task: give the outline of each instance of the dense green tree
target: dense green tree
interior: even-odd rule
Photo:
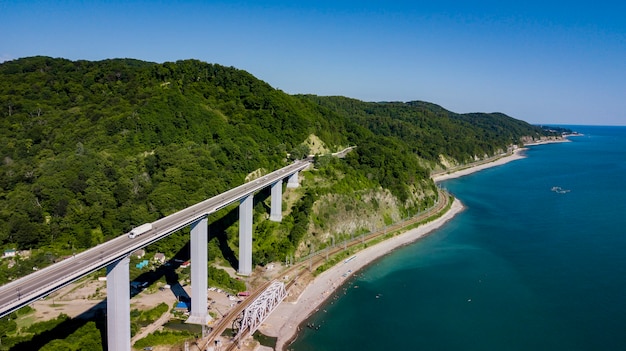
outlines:
[[[126,232],[134,226],[155,220],[242,183],[247,175],[258,169],[273,170],[292,160],[309,156],[310,150],[305,141],[313,133],[330,149],[336,151],[350,144],[358,147],[341,162],[318,156],[316,163],[330,177],[336,177],[333,168],[351,176],[334,179],[336,183],[323,191],[349,192],[359,188],[383,186],[401,200],[410,199],[413,187],[428,183],[429,165],[438,165],[441,154],[461,163],[500,152],[524,136],[537,137],[546,134],[541,129],[501,114],[457,114],[425,102],[396,102],[370,103],[342,97],[290,96],[241,70],[194,60],[167,62],[160,64],[129,59],[115,59],[99,61],[74,61],[38,56],[0,63],[0,246],[22,248],[46,247],[60,255],[87,248]],[[256,230],[261,240],[255,244],[260,263],[277,259],[294,250],[305,235],[315,194],[310,191],[293,208],[293,219],[279,228],[261,224]],[[231,236],[218,247],[223,250],[237,240]],[[164,242],[164,246],[172,248],[181,246]],[[18,262],[15,272],[24,270]]]
[[[14,332],[17,328],[17,324],[15,321],[15,316],[10,315],[0,318],[0,337],[8,335],[10,333]],[[1,340],[0,343],[1,345]]]

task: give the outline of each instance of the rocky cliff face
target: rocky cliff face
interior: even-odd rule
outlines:
[[[561,136],[539,136],[541,137],[533,136],[527,136],[520,138],[524,145],[528,144],[539,143],[548,142],[561,141],[565,139]]]
[[[418,210],[430,207],[436,200],[437,193],[436,189],[425,183],[414,188],[413,195],[404,204],[388,190],[382,188],[362,190],[351,194],[327,194],[320,197],[314,204],[308,234],[298,248],[298,256],[307,255],[311,249],[318,250],[324,247],[340,243],[346,240],[381,229],[390,224],[398,222],[407,217],[416,214]]]

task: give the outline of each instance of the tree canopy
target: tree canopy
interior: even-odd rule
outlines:
[[[133,226],[158,219],[242,183],[248,174],[258,169],[273,170],[296,158],[306,157],[310,150],[304,140],[314,134],[332,151],[355,144],[357,150],[347,155],[344,166],[378,186],[388,189],[402,201],[410,196],[411,186],[429,177],[429,164],[438,164],[440,154],[463,162],[495,153],[526,136],[538,136],[546,133],[539,128],[499,113],[454,114],[436,105],[423,102],[391,102],[371,103],[343,97],[293,96],[276,89],[242,70],[194,60],[154,63],[128,59],[114,59],[92,62],[38,56],[0,63],[0,246],[22,249],[45,247],[66,252],[88,248],[128,231]],[[300,217],[278,245],[254,244],[272,250],[294,249],[306,228],[306,212],[315,198],[311,195],[298,203],[294,211]],[[265,257],[276,258],[280,252],[268,252]],[[42,264],[55,260],[47,256],[40,259]],[[0,274],[1,283],[9,277]]]

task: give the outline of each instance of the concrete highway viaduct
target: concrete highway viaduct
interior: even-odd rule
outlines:
[[[130,351],[130,306],[129,257],[132,252],[157,241],[185,227],[190,226],[191,285],[192,295],[190,316],[187,322],[202,325],[204,329],[209,321],[207,297],[207,260],[208,215],[217,211],[235,202],[239,202],[239,262],[238,273],[242,275],[251,275],[252,268],[253,195],[266,187],[271,187],[271,198],[270,221],[282,221],[282,195],[283,181],[287,178],[287,188],[297,188],[299,184],[298,178],[299,172],[310,166],[311,159],[301,160],[268,174],[151,223],[151,229],[134,238],[130,238],[125,234],[0,287],[0,318],[61,288],[99,269],[106,267],[107,273],[107,344],[109,350]]]

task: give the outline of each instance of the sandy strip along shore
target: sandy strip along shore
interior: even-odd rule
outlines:
[[[449,173],[440,174],[433,177],[433,179],[436,183],[439,182],[450,179],[457,178],[467,175],[489,168],[505,164],[509,162],[525,158],[526,157],[524,153],[525,148],[521,148],[516,150],[510,155],[501,157],[493,161],[484,163],[474,166],[469,167],[455,172]]]
[[[320,305],[334,293],[350,276],[382,256],[399,247],[413,242],[439,228],[463,210],[463,204],[456,198],[447,213],[435,220],[376,244],[356,253],[355,257],[347,262],[343,261],[313,279],[295,302],[283,302],[276,309],[265,321],[259,329],[263,334],[277,338],[276,350],[282,350],[287,348],[290,341],[296,337],[299,326],[304,320],[318,309]],[[467,175],[488,168],[505,164],[509,162],[525,158],[524,148],[520,148],[508,156],[504,156],[493,161],[476,165],[448,174],[443,174],[433,177],[434,182],[438,182]],[[259,349],[268,350],[271,348],[260,347]]]
[[[443,225],[464,209],[460,201],[455,199],[449,211],[441,217],[430,222],[369,247],[355,254],[354,258],[347,262],[343,261],[319,275],[312,281],[294,303],[284,302],[272,313],[259,329],[264,334],[269,336],[278,337],[276,350],[282,350],[291,339],[296,335],[299,324],[311,314],[338,288],[353,274],[378,258],[387,254],[396,248],[413,242]]]
[[[440,174],[433,176],[433,180],[437,183],[446,180],[461,177],[467,175],[489,168],[505,164],[509,162],[525,158],[525,152],[528,148],[518,148],[511,154],[500,157],[490,162],[481,163],[456,171]],[[532,146],[555,143],[570,142],[570,141],[567,137],[574,135],[569,135],[569,136],[557,139],[542,140],[537,142],[524,144],[524,146]],[[575,136],[583,135],[581,134],[576,134]]]

